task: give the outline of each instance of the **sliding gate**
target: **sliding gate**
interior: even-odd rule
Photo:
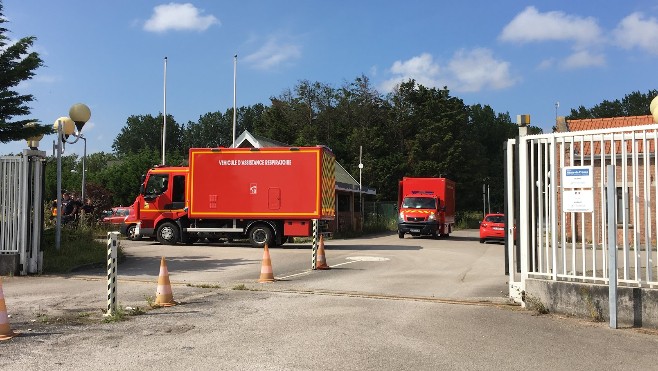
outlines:
[[[658,189],[658,168],[655,161],[658,156],[658,125],[652,125],[600,130],[520,136],[507,142],[506,184],[507,214],[508,219],[506,244],[510,297],[521,302],[526,278],[607,284],[607,225],[612,222],[617,230],[616,237],[619,284],[636,287],[656,287],[657,283],[658,262],[656,241],[658,226],[658,208],[656,204]],[[607,165],[613,165],[615,185],[607,184]],[[615,217],[609,220],[605,210],[608,201],[614,203]],[[615,200],[607,200],[606,186],[614,187]]]
[[[33,150],[24,150],[22,154],[17,156],[0,156],[0,255],[18,256],[19,270],[20,274],[37,273],[41,270],[40,245],[43,222],[43,205],[42,201],[45,152]]]

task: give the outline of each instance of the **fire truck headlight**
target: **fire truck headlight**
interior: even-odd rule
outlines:
[[[428,216],[428,220],[436,220],[436,216],[435,213],[430,213],[429,218]]]
[[[401,211],[398,216],[398,221],[403,222],[404,220],[404,212]]]

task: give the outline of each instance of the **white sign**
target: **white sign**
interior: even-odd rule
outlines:
[[[566,189],[563,193],[563,212],[593,212],[594,208],[594,195],[592,190],[572,190],[566,191]]]
[[[593,166],[567,166],[562,169],[562,184],[563,188],[593,188]]]

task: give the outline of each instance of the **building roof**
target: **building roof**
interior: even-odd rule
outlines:
[[[336,183],[336,189],[339,190],[372,195],[376,195],[376,189],[360,185],[358,181],[352,177],[338,161],[336,161],[335,173]],[[255,148],[278,147],[289,147],[291,146],[265,137],[252,134],[245,129],[236,139],[233,147],[240,148]]]
[[[245,129],[236,140],[234,147],[239,148],[254,148],[277,147],[289,147],[291,146],[271,139],[256,135],[252,134]]]
[[[653,115],[646,115],[644,116],[634,116],[622,117],[602,118],[567,120],[567,131],[573,132],[578,131],[592,130],[608,128],[628,127],[646,125],[654,124]]]
[[[652,114],[642,116],[632,116],[622,117],[602,118],[566,120],[566,125],[562,126],[558,118],[558,129],[566,127],[566,131],[572,132],[576,132],[601,129],[618,128],[641,126],[655,124]],[[592,154],[591,145],[589,141],[584,141],[582,147],[582,153],[586,156]],[[594,147],[593,152],[596,156],[601,154],[601,141],[593,141]],[[614,153],[619,154],[623,152],[621,141],[616,140]],[[604,153],[609,154],[611,151],[611,141],[604,141]],[[626,139],[626,152],[632,152],[633,141]],[[643,152],[643,146],[642,142],[637,142],[638,147],[637,150]],[[653,151],[654,145],[653,141],[649,141],[649,151]],[[573,149],[576,154],[580,154],[581,150],[579,146]]]

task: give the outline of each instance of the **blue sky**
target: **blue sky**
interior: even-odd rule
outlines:
[[[195,121],[206,112],[225,111],[233,106],[234,57],[237,53],[237,105],[269,104],[269,98],[295,86],[299,80],[317,81],[337,87],[366,74],[380,93],[389,92],[397,82],[411,78],[426,86],[448,87],[452,95],[461,98],[467,104],[487,104],[499,113],[530,114],[532,123],[549,132],[557,115],[568,115],[571,108],[590,107],[605,100],[619,99],[634,91],[646,92],[657,88],[658,36],[658,0],[592,1],[459,1],[427,0],[385,1],[367,0],[193,1],[189,2],[57,0],[3,0],[10,39],[36,35],[35,48],[46,62],[33,79],[18,86],[18,92],[35,94],[31,117],[47,125],[66,115],[71,104],[84,101],[92,110],[91,119],[84,129],[88,153],[100,151],[111,152],[111,144],[130,115],[157,114],[163,111],[164,85],[164,56],[167,60],[167,111],[180,123]],[[25,149],[23,142],[0,144],[0,155]],[[40,148],[51,153],[54,134],[41,140]],[[82,153],[82,144],[67,146],[66,153]]]

